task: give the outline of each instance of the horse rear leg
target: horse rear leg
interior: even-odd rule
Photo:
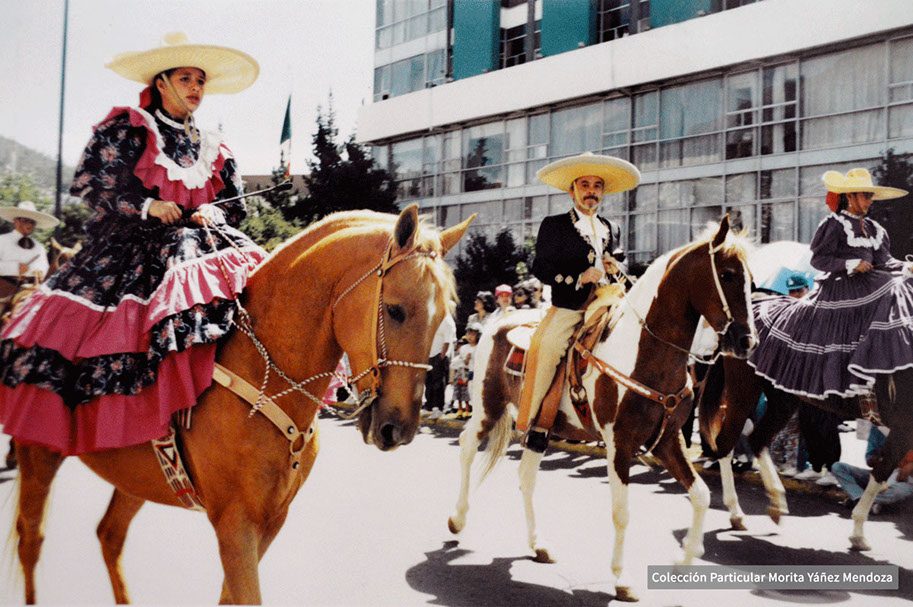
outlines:
[[[733,530],[746,530],[744,519],[744,513],[740,506],[737,493],[735,487],[734,477],[732,467],[732,454],[731,452],[724,457],[719,459],[719,466],[723,495],[723,501],[730,513],[730,523]]]
[[[776,524],[780,523],[781,516],[789,513],[786,497],[785,489],[776,467],[770,455],[768,448],[764,447],[757,455],[761,477],[766,490],[769,502],[767,511],[769,516]]]
[[[874,476],[870,475],[868,484],[866,488],[852,512],[852,519],[854,524],[853,533],[849,538],[851,543],[850,549],[854,551],[866,551],[871,550],[871,546],[865,537],[863,528],[875,499],[878,493],[884,488],[885,484],[876,480]],[[876,431],[873,427],[872,431]]]
[[[456,534],[460,533],[465,526],[467,513],[469,508],[469,496],[472,464],[484,436],[480,436],[485,414],[481,406],[476,406],[473,411],[471,419],[466,424],[459,438],[461,475],[460,480],[460,489],[455,509],[454,514],[448,518],[448,527],[451,533]]]
[[[693,510],[692,524],[683,542],[684,555],[681,564],[690,566],[695,558],[699,558],[704,555],[703,534],[704,519],[710,502],[710,493],[706,484],[696,473],[685,452],[684,442],[680,432],[668,433],[654,451],[655,455],[661,459],[669,472],[688,492]]]
[[[107,510],[97,529],[97,535],[100,541],[103,556],[109,575],[116,604],[126,604],[130,602],[129,597],[122,573],[120,561],[129,525],[143,504],[145,500],[134,497],[115,489]]]
[[[623,562],[626,531],[629,521],[629,506],[628,493],[629,473],[633,451],[633,447],[628,444],[631,440],[629,436],[619,437],[613,428],[613,424],[609,423],[601,431],[606,447],[607,473],[611,489],[612,515],[615,534],[611,567],[612,573],[615,578],[615,598],[620,601],[631,602],[640,600],[630,582],[623,576]]]
[[[17,456],[20,472],[19,476],[20,488],[16,526],[16,532],[19,536],[18,553],[25,580],[25,603],[35,604],[36,594],[34,573],[43,541],[43,523],[47,500],[53,479],[63,459],[62,456],[43,447],[16,444]]]

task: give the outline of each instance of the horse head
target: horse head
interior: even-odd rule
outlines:
[[[358,426],[366,442],[386,451],[411,442],[419,425],[424,382],[433,336],[446,314],[452,313],[456,296],[454,278],[443,258],[465,233],[475,216],[458,225],[438,233],[420,223],[416,205],[409,205],[399,216],[390,230],[377,243],[382,246],[371,248],[367,237],[364,245],[378,252],[386,250],[379,264],[366,278],[338,299],[333,315],[334,332],[337,342],[348,355],[359,392],[372,401],[362,409],[358,419]]]
[[[689,305],[696,314],[704,317],[719,337],[719,348],[722,354],[743,358],[747,358],[758,344],[758,338],[752,315],[750,295],[751,275],[746,262],[748,245],[743,236],[731,232],[728,215],[725,215],[712,237],[684,249],[677,258],[673,258],[670,267],[681,264],[688,296]]]

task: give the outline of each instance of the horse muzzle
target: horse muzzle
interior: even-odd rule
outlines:
[[[748,358],[757,346],[758,342],[757,335],[753,332],[749,326],[737,323],[732,323],[725,332],[721,341],[721,353],[731,356],[742,359]]]
[[[408,444],[413,440],[419,424],[418,415],[420,404],[409,407],[417,413],[411,422],[403,417],[397,407],[387,406],[384,402],[383,397],[378,397],[372,404],[364,409],[358,419],[358,426],[366,444],[372,444],[382,451],[390,451],[400,446]]]

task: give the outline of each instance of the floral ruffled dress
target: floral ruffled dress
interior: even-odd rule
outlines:
[[[235,228],[246,214],[241,201],[211,206],[218,228],[208,232],[188,220],[169,226],[144,215],[150,199],[175,200],[188,215],[202,206],[240,194],[241,186],[232,154],[217,134],[201,132],[197,142],[184,131],[184,126],[160,110],[154,114],[135,108],[115,108],[96,128],[79,164],[70,192],[80,197],[94,212],[86,228],[88,237],[82,251],[48,280],[14,315],[0,335],[0,420],[6,432],[22,442],[40,444],[67,455],[142,443],[166,434],[173,412],[192,407],[211,382],[217,340],[228,332],[235,308],[233,302],[266,252]]]

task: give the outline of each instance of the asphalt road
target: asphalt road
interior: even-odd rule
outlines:
[[[607,605],[613,598],[609,572],[612,533],[610,494],[601,457],[556,451],[546,455],[537,488],[538,529],[559,562],[548,565],[532,562],[525,543],[525,526],[516,473],[519,448],[514,445],[503,462],[473,496],[467,528],[457,539],[445,527],[456,497],[458,469],[456,435],[452,428],[424,428],[412,444],[389,454],[364,445],[354,427],[333,417],[321,419],[321,453],[311,476],[293,504],[287,522],[261,564],[261,584],[265,604],[325,605],[572,606]],[[791,514],[777,527],[765,516],[766,498],[757,484],[738,485],[749,531],[732,532],[720,497],[718,476],[704,475],[714,495],[705,526],[705,555],[698,564],[745,565],[842,565],[896,564],[901,570],[900,591],[782,591],[740,590],[669,591],[645,589],[648,564],[671,564],[681,555],[680,542],[690,521],[690,505],[682,488],[665,473],[637,464],[634,471],[625,568],[639,589],[643,605],[789,605],[799,603],[836,603],[858,605],[909,605],[913,600],[913,517],[910,510],[879,515],[868,524],[867,535],[875,550],[861,555],[847,551],[851,521],[833,500],[819,495],[789,494]],[[147,504],[135,519],[125,550],[124,571],[134,602],[149,604],[211,604],[217,601],[222,580],[214,535],[204,515]],[[112,597],[94,531],[110,496],[110,488],[76,460],[68,460],[59,473],[52,496],[38,581],[39,604],[112,604]],[[0,604],[20,604],[23,596],[15,575],[15,549],[9,541],[3,546],[0,570]],[[10,528],[14,509],[14,484],[9,473],[0,473],[0,529]]]

